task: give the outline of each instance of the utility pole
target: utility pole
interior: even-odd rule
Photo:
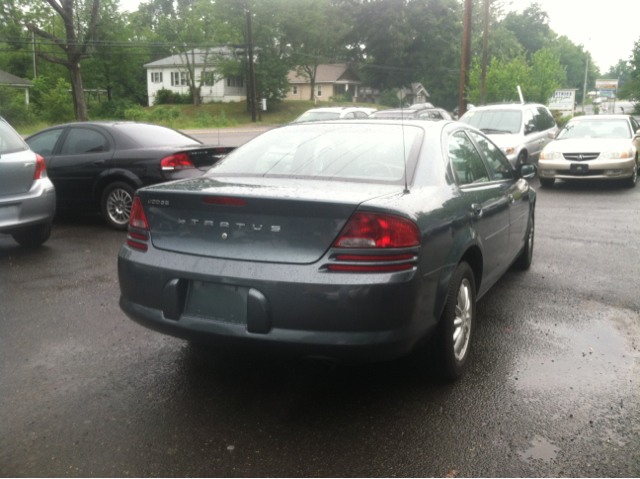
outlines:
[[[36,47],[35,32],[32,32],[33,50],[33,63],[34,79],[37,78],[37,62],[36,57],[37,59],[36,52]]]
[[[584,115],[585,111],[586,92],[587,82],[587,78],[589,62],[589,55],[587,51],[586,61],[585,74],[584,78],[583,93],[582,112]]]
[[[481,105],[485,105],[486,85],[486,74],[488,58],[488,46],[489,24],[489,12],[490,0],[484,0],[484,20],[483,43],[482,69],[481,76],[481,97],[480,101]]]
[[[466,97],[466,92],[469,80],[469,74],[471,59],[471,41],[472,7],[472,0],[465,0],[464,23],[463,43],[462,52],[462,63],[459,98],[459,109],[458,116],[461,117],[466,111],[467,102]]]
[[[251,15],[248,5],[247,7],[246,13],[248,37],[249,51],[249,68],[250,88],[249,95],[247,95],[248,101],[250,101],[251,106],[252,122],[256,122],[257,114],[256,92],[255,81],[253,47],[252,34],[251,21]]]

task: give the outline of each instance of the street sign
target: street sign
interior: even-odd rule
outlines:
[[[596,82],[596,89],[601,90],[613,90],[618,88],[618,80],[616,79],[597,79]]]
[[[614,96],[614,90],[610,89],[602,89],[604,90],[600,90],[599,93],[601,97],[613,98]]]

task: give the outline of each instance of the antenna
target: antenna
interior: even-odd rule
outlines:
[[[407,178],[406,152],[405,138],[404,131],[404,123],[403,102],[405,97],[404,88],[405,87],[401,87],[400,91],[398,93],[398,98],[400,99],[401,121],[403,149],[404,176],[405,184],[405,188],[402,194],[409,194]]]

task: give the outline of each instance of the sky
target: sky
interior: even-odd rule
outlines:
[[[603,74],[621,59],[628,60],[631,54],[635,42],[640,40],[640,0],[608,0],[604,2],[597,2],[593,0],[536,0],[550,16],[550,26],[559,35],[565,35],[573,42],[578,45],[582,44],[589,51]],[[532,3],[532,0],[506,0],[506,10],[514,10],[520,12]],[[121,8],[128,11],[135,10],[141,0],[120,0]],[[474,0],[475,8],[481,8],[482,0]]]

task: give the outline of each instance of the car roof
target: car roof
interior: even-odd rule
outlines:
[[[539,107],[546,107],[540,103],[500,103],[481,106],[475,106],[472,110],[520,110],[526,107],[532,106]]]
[[[607,115],[583,115],[575,117],[570,120],[571,122],[575,121],[586,120],[616,120],[623,119],[629,121],[630,115],[624,115],[611,114]]]
[[[341,107],[321,107],[308,110],[306,111],[309,112],[334,112],[352,110],[365,110],[372,109],[374,108],[364,107],[352,107],[345,106]]]

